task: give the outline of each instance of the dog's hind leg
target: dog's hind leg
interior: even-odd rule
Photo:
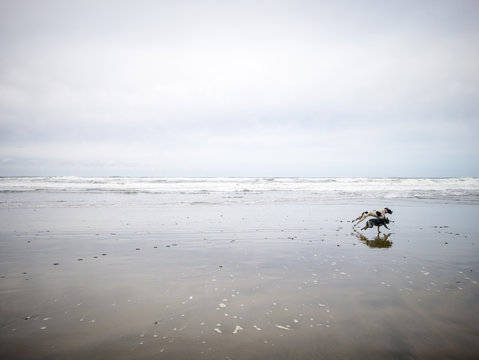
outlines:
[[[356,224],[356,225],[363,221],[367,216],[366,217],[367,212],[363,212],[361,215],[351,222],[358,221]]]
[[[366,217],[362,218],[354,225],[356,226],[360,223],[366,219]]]
[[[351,221],[353,223],[361,219],[361,216],[360,216],[355,219]],[[358,223],[354,224],[357,225],[357,224]]]

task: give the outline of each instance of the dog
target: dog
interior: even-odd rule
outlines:
[[[383,218],[387,215],[385,214],[391,214],[393,213],[389,208],[385,208],[381,210],[376,210],[366,211],[361,214],[361,216],[360,216],[351,222],[359,221],[353,226],[353,227],[357,225],[365,219],[370,216],[372,216],[378,218]]]
[[[383,226],[389,230],[390,230],[387,226],[388,223],[390,222],[388,218],[387,217],[385,218],[377,218],[369,219],[366,224],[361,230],[365,230],[369,228],[376,226],[378,227],[378,236],[380,232],[380,226]]]

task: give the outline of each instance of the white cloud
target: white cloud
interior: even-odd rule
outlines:
[[[4,55],[0,67],[0,136],[2,157],[12,159],[9,164],[35,158],[55,164],[55,172],[68,171],[68,161],[95,165],[90,172],[101,167],[115,171],[147,171],[149,175],[175,174],[262,175],[262,171],[278,175],[382,175],[385,171],[385,153],[389,153],[387,174],[400,176],[416,168],[417,175],[450,175],[459,160],[467,171],[466,161],[478,153],[474,138],[461,133],[477,133],[479,110],[477,103],[479,80],[477,43],[479,31],[475,16],[479,7],[473,2],[327,2],[135,2],[121,1],[94,3],[32,2],[20,7],[15,1],[6,1],[4,14],[0,19],[0,43]],[[384,153],[378,152],[381,164],[359,165],[354,156],[363,147],[388,148]],[[455,154],[460,150],[464,160],[445,156],[438,162],[435,154],[451,152]],[[420,174],[420,162],[435,163],[426,174]],[[113,163],[129,164],[123,169],[113,167]],[[7,175],[10,169],[4,164],[0,172]],[[469,173],[460,175],[478,175],[471,165]],[[416,149],[428,149],[417,156]]]

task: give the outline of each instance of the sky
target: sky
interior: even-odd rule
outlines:
[[[198,177],[202,176],[395,177],[479,177],[479,1],[451,0],[276,1],[90,0],[0,0],[0,176],[119,176]]]

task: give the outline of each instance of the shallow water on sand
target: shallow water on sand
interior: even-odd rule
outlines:
[[[331,204],[233,205],[175,205],[156,207],[105,206],[69,208],[2,208],[0,237],[0,357],[5,358],[30,359],[82,359],[87,357],[124,359],[159,358],[251,359],[384,358],[472,358],[478,356],[479,325],[479,232],[474,224],[479,214],[478,205],[444,205],[432,202],[398,201],[387,204],[394,212],[389,218],[394,221],[377,237],[376,229],[355,232],[350,221],[367,208],[377,208],[375,204],[335,205]]]

